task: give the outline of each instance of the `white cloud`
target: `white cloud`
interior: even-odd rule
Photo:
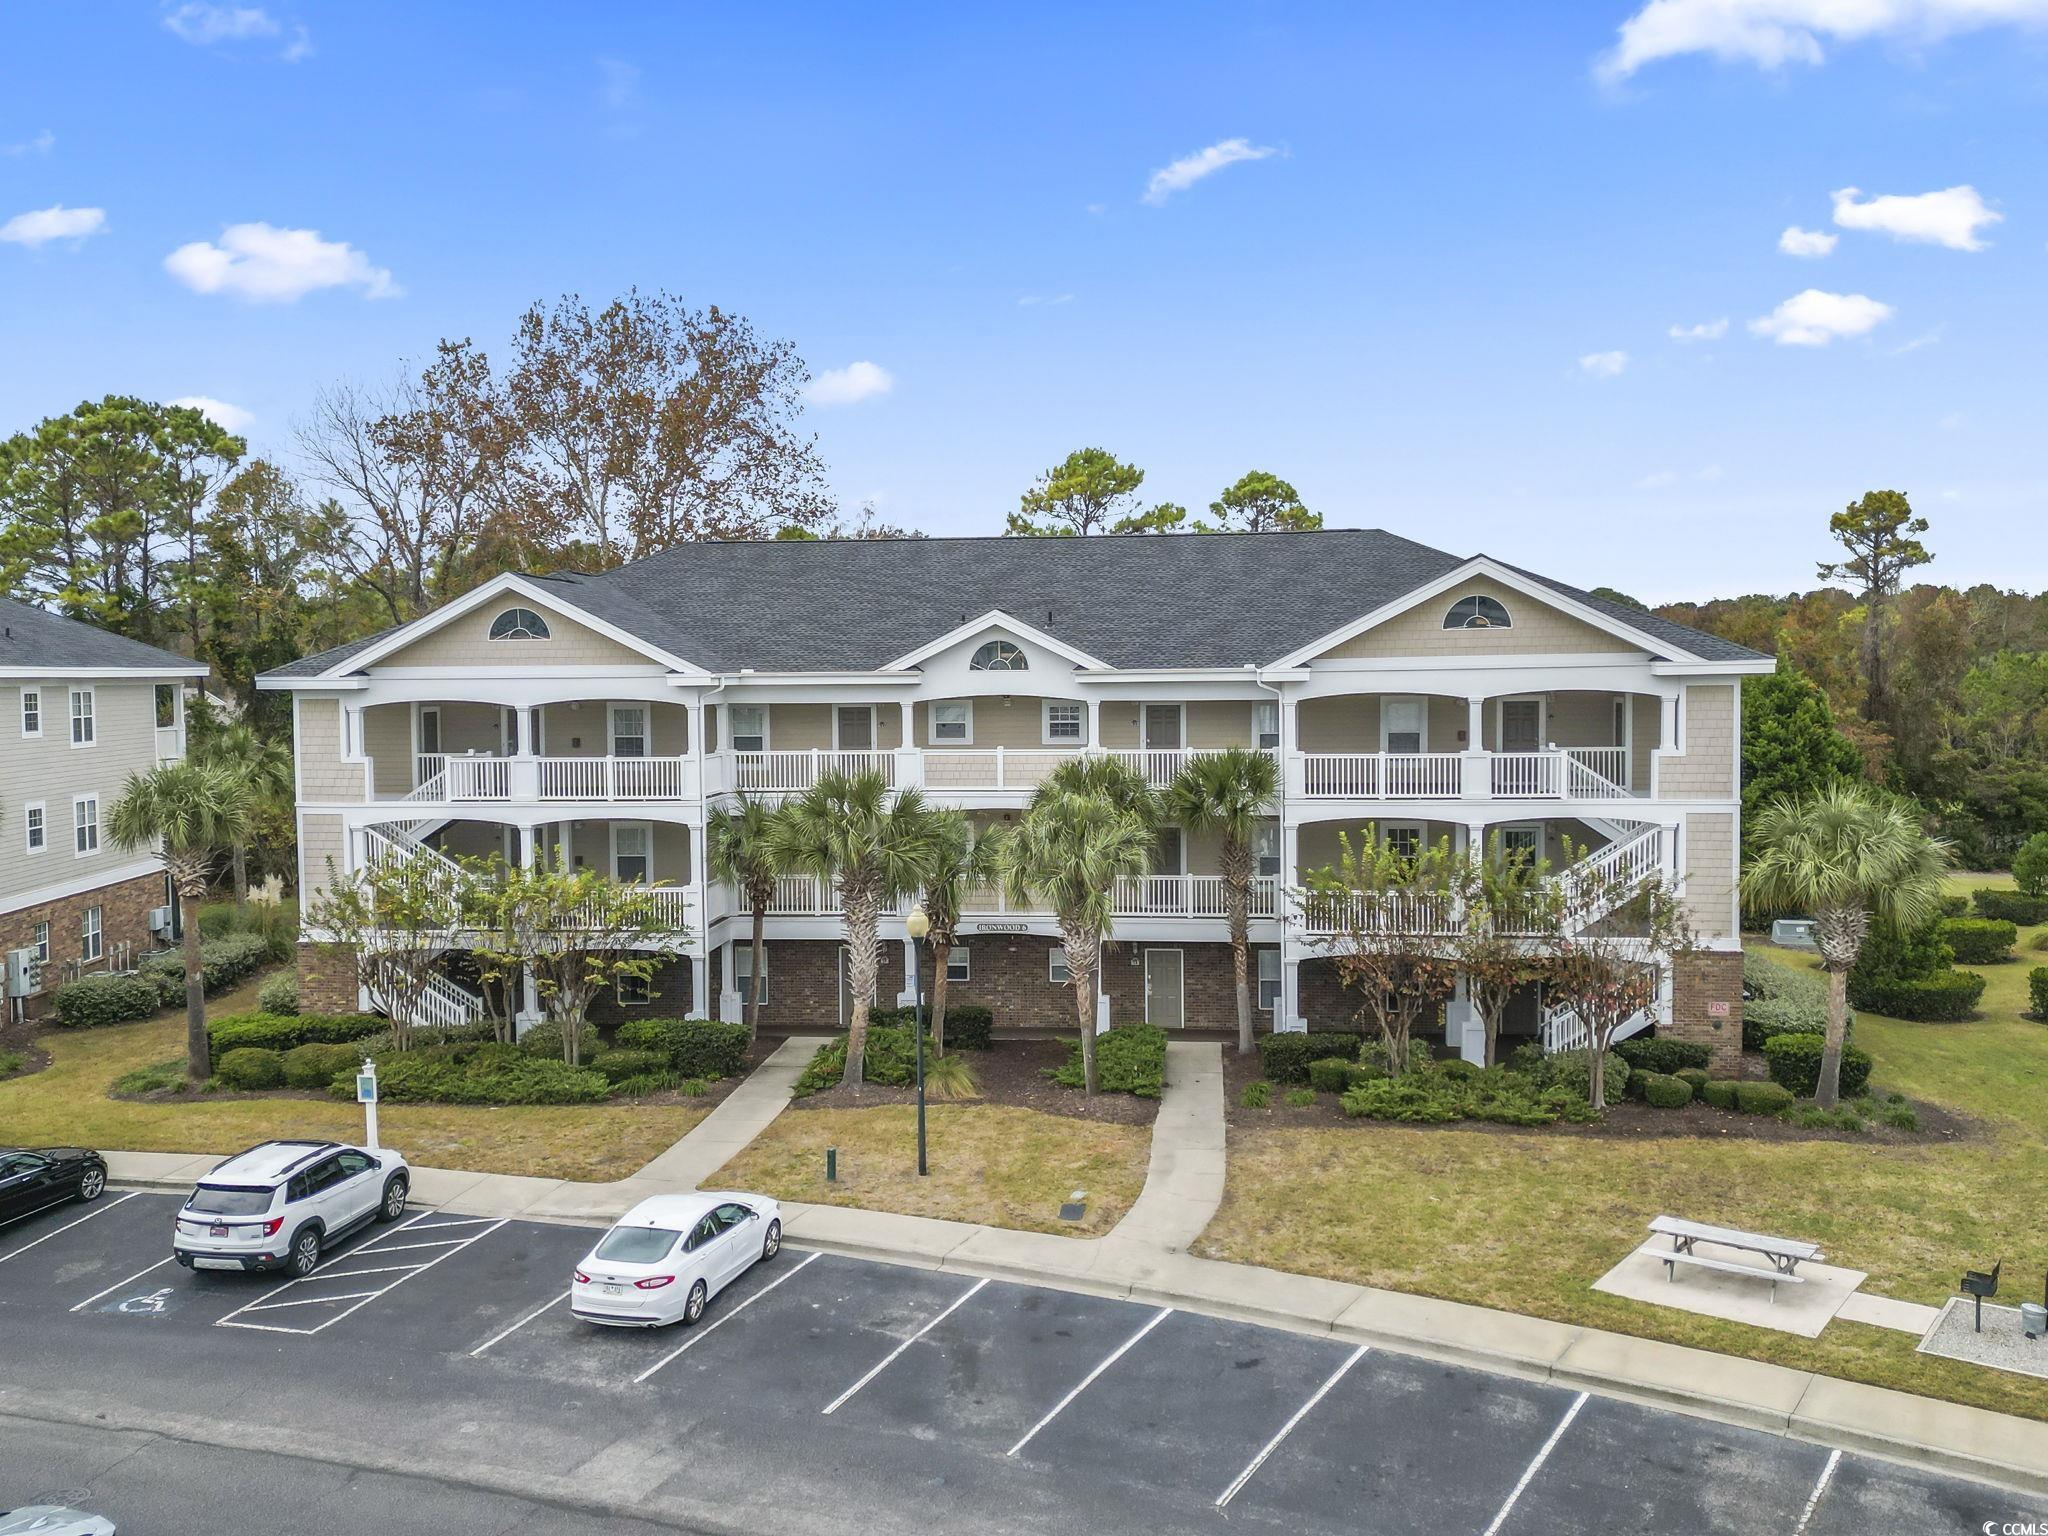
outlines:
[[[1667,330],[1671,339],[1684,343],[1718,340],[1726,335],[1729,325],[1728,318],[1722,317],[1714,320],[1695,324],[1691,326],[1673,325]]]
[[[303,24],[298,24],[295,29],[293,40],[282,50],[279,56],[284,62],[291,63],[300,62],[314,53],[308,28]]]
[[[1588,376],[1602,379],[1616,377],[1624,371],[1628,363],[1628,354],[1621,349],[1583,355],[1578,360],[1578,366],[1581,372]]]
[[[0,155],[15,158],[31,155],[47,155],[55,145],[56,137],[52,131],[46,128],[41,130],[29,139],[0,146]]]
[[[201,240],[178,247],[163,260],[166,271],[199,293],[227,293],[254,302],[291,302],[310,292],[330,287],[359,287],[370,300],[403,295],[388,269],[372,266],[365,254],[344,242],[323,240],[316,230],[282,229],[259,222],[226,226],[218,244]]]
[[[47,209],[21,213],[0,224],[0,243],[14,243],[33,248],[58,240],[77,241],[104,231],[106,224],[105,211],[99,208],[67,208],[59,204]]]
[[[1839,241],[1839,236],[1820,231],[1810,231],[1795,225],[1786,228],[1779,237],[1778,248],[1781,253],[1800,258],[1821,258],[1832,253]]]
[[[1986,248],[1977,232],[2003,220],[2003,215],[1987,207],[1975,188],[1966,184],[1914,196],[1884,195],[1859,202],[1860,191],[1853,187],[1832,192],[1834,222],[1843,228],[1883,232],[1902,242],[1933,243],[1957,250],[1976,251]]]
[[[1923,43],[1986,27],[2048,23],[2048,0],[1649,0],[1620,26],[1617,44],[1597,63],[1596,72],[1609,82],[1624,79],[1651,62],[1702,53],[1724,62],[1749,62],[1771,71],[1795,63],[1817,66],[1825,60],[1823,42],[1844,44],[1881,38]]]
[[[254,414],[244,408],[203,395],[191,395],[177,398],[167,403],[174,406],[188,407],[196,410],[228,432],[239,434],[245,431],[255,420]]]
[[[1276,148],[1252,145],[1246,138],[1236,137],[1219,142],[1176,160],[1151,174],[1142,201],[1155,206],[1162,204],[1174,193],[1190,187],[1200,180],[1234,163],[1261,160],[1279,153]]]
[[[197,45],[280,36],[281,26],[262,8],[203,3],[199,0],[189,0],[172,9],[163,17],[163,25],[184,41]]]
[[[1634,483],[1637,490],[1653,490],[1666,488],[1676,483],[1680,477],[1675,471],[1661,470],[1644,476]]]
[[[1904,355],[1938,343],[1943,337],[1943,327],[1938,327],[1931,331],[1911,339],[1892,349],[1892,356]]]
[[[1864,335],[1896,313],[1893,307],[1860,294],[1842,295],[1809,288],[1781,303],[1770,315],[1748,322],[1751,333],[1772,338],[1780,345],[1825,346],[1835,339]]]
[[[825,370],[816,377],[806,394],[812,403],[823,406],[851,404],[888,393],[893,387],[894,380],[886,370],[870,361],[854,361],[843,368]]]
[[[1050,295],[1030,294],[1020,296],[1017,301],[1018,307],[1031,307],[1064,305],[1073,301],[1075,295],[1070,292]]]

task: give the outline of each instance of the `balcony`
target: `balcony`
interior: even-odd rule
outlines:
[[[891,789],[920,788],[942,796],[953,794],[1029,795],[1063,762],[1087,755],[1114,757],[1132,766],[1156,789],[1172,783],[1188,760],[1201,754],[1195,749],[941,748],[849,751],[822,749],[717,753],[707,764],[708,791],[772,795],[802,793],[827,774],[880,772]]]
[[[1299,775],[1292,791],[1308,799],[1424,800],[1618,799],[1630,797],[1628,749],[1621,747],[1557,747],[1529,752],[1407,753],[1299,753]]]
[[[1227,916],[1226,895],[1221,875],[1164,875],[1120,878],[1114,890],[1115,914],[1121,917],[1179,917],[1220,920]],[[804,876],[786,876],[777,881],[776,893],[767,912],[769,916],[832,917],[842,912],[837,891],[831,884]],[[962,917],[978,918],[1012,916],[1051,919],[1050,911],[1036,904],[1016,905],[999,888],[969,892],[962,904]],[[1274,877],[1255,878],[1250,891],[1250,917],[1273,918],[1280,914],[1279,880]],[[892,904],[883,910],[892,915],[900,909]]]
[[[688,756],[642,757],[579,756],[554,757],[424,754],[417,757],[417,788],[401,798],[411,804],[535,802],[678,802],[698,799],[696,761]]]

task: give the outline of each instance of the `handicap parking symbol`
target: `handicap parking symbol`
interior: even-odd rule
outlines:
[[[165,1311],[170,1300],[175,1293],[175,1287],[166,1287],[150,1293],[128,1297],[119,1302],[114,1310],[127,1315],[160,1315]]]

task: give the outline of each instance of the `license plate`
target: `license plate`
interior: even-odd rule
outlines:
[[[214,1224],[209,1229],[208,1235],[215,1238],[224,1238],[228,1236],[228,1227],[223,1224]]]
[[[620,1284],[611,1284],[607,1283],[600,1286],[601,1293],[608,1296],[622,1296],[624,1291],[624,1286]]]
[[[239,1270],[242,1266],[237,1260],[218,1258],[196,1257],[193,1262],[195,1268],[217,1270]]]

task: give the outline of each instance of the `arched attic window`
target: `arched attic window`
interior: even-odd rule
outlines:
[[[1028,661],[1024,652],[1010,641],[991,640],[977,649],[970,660],[970,671],[1020,671],[1028,669]]]
[[[534,611],[520,606],[501,612],[492,622],[488,634],[490,640],[544,640],[549,638],[549,630],[545,621]]]
[[[1494,598],[1477,594],[1466,596],[1456,601],[1446,613],[1442,625],[1443,629],[1469,629],[1512,628],[1512,619],[1506,607]]]

